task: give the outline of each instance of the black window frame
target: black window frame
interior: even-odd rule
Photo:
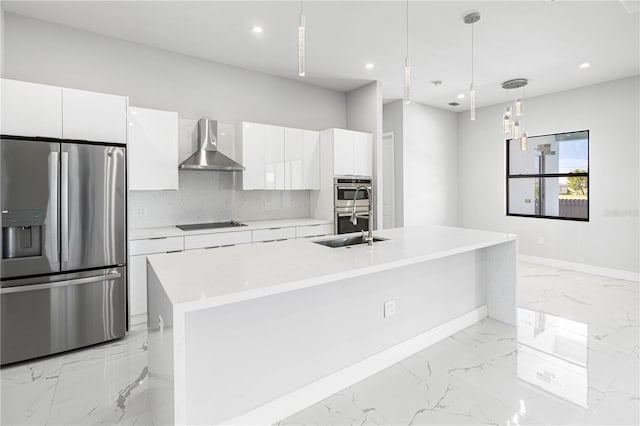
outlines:
[[[587,132],[587,173],[549,173],[527,174],[510,174],[510,142],[517,139],[512,138],[505,139],[506,149],[506,203],[505,210],[507,216],[532,218],[549,219],[564,220],[584,222],[589,222],[590,218],[591,181],[589,176],[590,166],[590,131],[587,129],[584,130],[568,131],[563,132],[529,136],[530,139],[537,137],[552,136],[561,134]],[[509,212],[509,185],[510,179],[525,178],[553,178],[556,177],[587,177],[588,186],[587,205],[587,218],[581,218],[532,214],[512,213]]]

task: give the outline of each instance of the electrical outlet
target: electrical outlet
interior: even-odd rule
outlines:
[[[540,236],[539,236],[537,240],[539,245],[544,245],[545,243],[544,237]]]
[[[269,211],[270,209],[270,203],[267,201],[265,201],[264,204],[264,211]]]
[[[146,209],[144,207],[140,207],[139,210],[139,216],[141,217],[145,217],[146,215]]]
[[[384,303],[384,317],[386,318],[395,315],[396,311],[396,302],[395,300],[391,300]]]

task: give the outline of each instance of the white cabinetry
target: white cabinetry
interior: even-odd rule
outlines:
[[[243,189],[248,190],[260,189],[275,190],[303,190],[320,188],[320,153],[319,132],[308,130],[281,127],[247,122],[241,124],[242,140],[242,156],[241,163],[247,168],[243,174]]]
[[[2,79],[1,94],[1,133],[9,135],[62,138],[62,88],[58,87],[6,79]]]
[[[128,266],[129,272],[129,316],[135,316],[147,313],[147,255],[151,254],[175,251],[182,251],[184,248],[184,241],[183,237],[165,237],[159,238],[140,240],[134,240],[130,242],[130,253]]]
[[[320,142],[319,131],[303,130],[303,189],[320,190],[320,179],[321,175],[320,166]]]
[[[333,163],[334,175],[352,175],[354,170],[354,139],[353,135],[350,131],[341,129],[333,129]]]
[[[333,146],[333,174],[341,176],[346,175],[372,176],[372,135],[368,133],[358,132],[341,129],[332,129],[328,131],[331,135],[330,142]]]
[[[284,150],[285,160],[284,158],[285,168],[285,189],[299,190],[304,188],[304,131],[303,129],[284,128],[284,139],[285,143]]]
[[[279,227],[281,228],[276,228],[260,229],[252,231],[252,242],[264,242],[280,240],[292,239],[296,237],[296,232],[295,227]]]
[[[127,111],[128,101],[127,97],[73,89],[62,88],[62,118],[63,138],[118,143],[127,143]]]
[[[206,234],[192,235],[185,236],[185,249],[188,250],[192,249],[209,248],[225,246],[248,243],[252,243],[252,235],[251,231],[239,231],[235,232],[226,232]]]
[[[284,165],[284,128],[275,126],[264,125],[265,129],[265,189],[274,190],[285,190]]]
[[[134,107],[129,107],[129,190],[178,190],[178,114],[174,112],[163,111]]]
[[[372,135],[368,133],[358,132],[352,132],[354,140],[354,152],[353,156],[354,160],[353,167],[353,174],[361,176],[372,176],[373,170],[372,163],[373,155],[373,150]]]
[[[252,123],[242,123],[241,131],[242,139],[242,156],[241,163],[246,169],[242,174],[243,189],[247,190],[262,189],[266,189],[265,180],[265,126],[260,124]]]

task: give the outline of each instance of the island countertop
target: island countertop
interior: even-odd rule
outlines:
[[[442,226],[426,226],[398,228],[373,232],[375,236],[388,239],[369,246],[365,244],[349,247],[331,248],[312,242],[340,237],[336,235],[311,239],[249,244],[213,249],[192,250],[183,252],[152,255],[147,258],[174,308],[184,312],[233,303],[300,289],[440,258],[516,240],[516,235]]]

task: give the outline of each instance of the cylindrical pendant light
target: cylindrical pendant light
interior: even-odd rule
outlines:
[[[470,106],[470,120],[475,121],[476,100],[476,96],[474,80],[474,24],[480,20],[480,13],[476,12],[473,12],[466,15],[463,19],[464,23],[471,25],[471,81],[469,94]]]
[[[515,120],[513,124],[513,139],[519,139],[521,135],[521,131],[520,122],[519,120]]]
[[[305,30],[305,17],[302,11],[302,0],[301,0],[300,5],[299,23],[298,32],[298,72],[299,76],[305,76],[306,72],[306,66],[305,47],[306,42],[305,37],[306,37]]]
[[[410,103],[410,95],[411,73],[409,55],[409,15],[408,10],[409,4],[409,0],[407,0],[406,3],[406,53],[404,71],[404,90],[403,99],[406,104]]]
[[[507,105],[506,109],[505,107],[505,112],[503,116],[503,130],[505,134],[509,134],[511,131],[511,106]]]
[[[520,137],[521,149],[522,151],[526,151],[527,149],[527,136],[526,132],[523,132],[521,138]]]

